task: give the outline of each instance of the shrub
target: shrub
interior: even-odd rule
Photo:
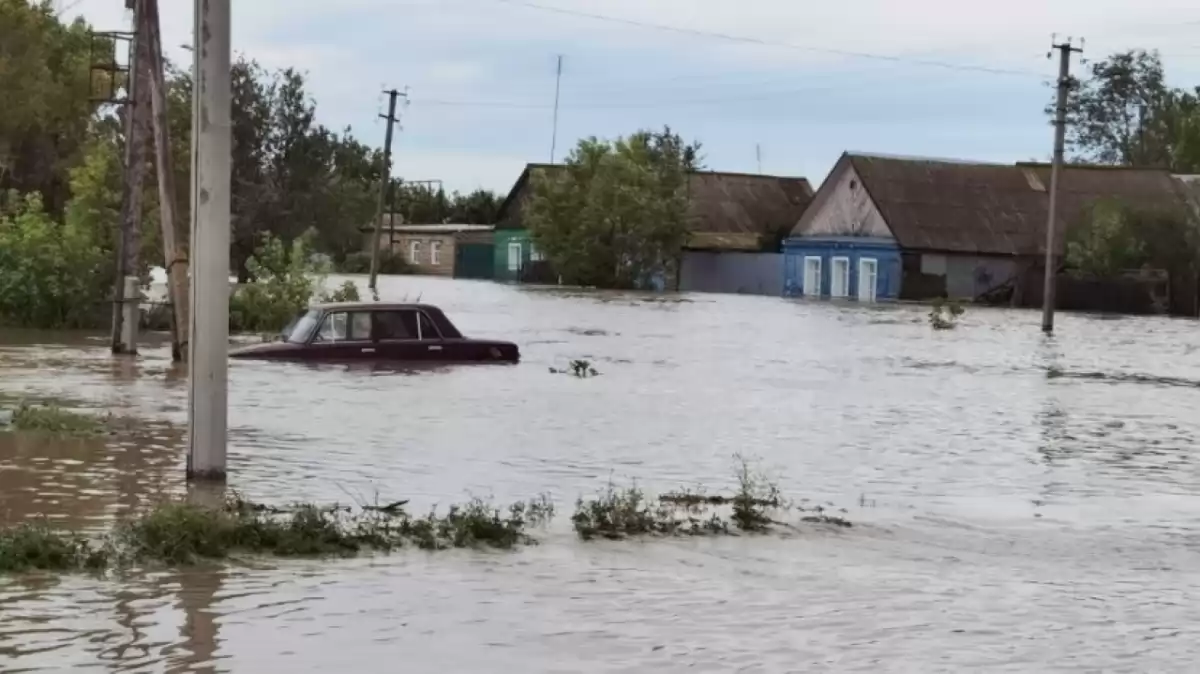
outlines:
[[[403,256],[385,248],[380,250],[378,273],[385,275],[400,275],[413,273],[413,268]],[[339,272],[349,274],[366,274],[370,273],[371,253],[366,251],[359,251],[348,255],[338,268]]]
[[[95,548],[86,540],[76,535],[64,533],[52,529],[43,521],[31,523],[24,523],[11,528],[0,529],[0,573],[20,573],[32,570],[66,571],[82,569],[102,570],[108,560],[108,551],[104,548]]]
[[[27,327],[62,328],[91,327],[102,322],[109,306],[112,274],[111,257],[92,232],[73,222],[57,223],[43,210],[41,199],[37,194],[20,197],[11,193],[6,201],[14,206],[6,212],[0,212],[0,323]]]

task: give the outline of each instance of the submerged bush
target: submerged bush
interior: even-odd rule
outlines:
[[[395,275],[412,274],[414,270],[405,257],[401,254],[390,251],[386,248],[380,248],[378,273],[384,275]],[[338,271],[347,274],[366,274],[370,273],[371,255],[370,251],[359,251],[346,256],[345,260],[338,266]]]
[[[810,509],[783,502],[776,482],[738,455],[736,475],[739,488],[733,496],[710,495],[687,491],[664,494],[652,501],[636,486],[619,490],[610,483],[606,491],[591,499],[578,499],[572,520],[576,532],[583,541],[603,538],[616,540],[637,536],[691,536],[737,533],[762,533],[790,525],[773,517],[774,512],[784,513],[793,510],[803,514],[799,521],[849,527],[851,523],[840,517],[827,515],[821,506]]]
[[[105,419],[90,415],[64,409],[54,402],[41,405],[22,402],[12,412],[12,426],[15,430],[43,432],[66,435],[94,435],[103,432],[105,428]]]
[[[273,235],[265,234],[262,243],[247,262],[247,268],[253,280],[238,287],[230,297],[230,330],[234,332],[274,333],[285,326],[315,300],[323,302],[360,300],[357,284],[348,280],[331,293],[318,293],[318,288],[322,287],[329,271],[329,265],[313,254],[312,245],[313,235],[308,233],[292,241],[290,247]]]
[[[32,523],[24,523],[10,528],[0,529],[0,573],[19,573],[34,570],[63,571],[102,569],[108,563],[108,550],[94,547],[85,539],[76,535],[59,532],[49,527],[44,521]]]
[[[406,514],[401,503],[380,507],[366,506],[355,511],[341,506],[322,508],[308,503],[280,509],[258,505],[233,497],[218,509],[180,502],[167,502],[118,524],[98,548],[75,534],[58,532],[42,524],[0,529],[0,572],[18,572],[36,569],[58,571],[102,570],[111,562],[122,566],[152,564],[179,566],[226,559],[238,555],[270,555],[284,557],[350,556],[366,551],[385,552],[412,545],[427,550],[481,547],[507,549],[536,542],[525,529],[547,522],[554,514],[553,504],[544,496],[527,503],[519,502],[502,509],[478,497],[462,505],[452,505],[444,516],[434,511],[417,519]]]
[[[948,330],[956,327],[958,318],[965,313],[965,309],[962,304],[955,300],[946,300],[943,298],[938,298],[933,302],[929,316],[929,321],[932,327],[936,330]]]

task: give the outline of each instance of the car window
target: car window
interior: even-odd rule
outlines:
[[[404,311],[385,311],[375,312],[376,335],[379,340],[405,340],[417,338],[417,321],[416,312],[409,310]]]
[[[419,312],[420,328],[420,335],[422,340],[440,340],[441,336],[439,331],[435,325],[427,315],[423,312]]]
[[[335,312],[327,315],[318,332],[315,341],[322,342],[328,342],[366,340],[370,338],[370,314],[363,312],[348,313],[344,312]]]

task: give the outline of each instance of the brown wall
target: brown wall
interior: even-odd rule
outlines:
[[[454,271],[455,250],[455,238],[453,234],[412,233],[398,232],[391,236],[385,231],[383,244],[385,249],[391,239],[393,253],[402,257],[420,274],[444,276],[452,276]],[[431,254],[435,243],[440,244],[437,263],[433,263]],[[420,247],[418,258],[412,259],[412,245],[415,241]]]

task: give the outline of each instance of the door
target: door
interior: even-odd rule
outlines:
[[[844,298],[848,297],[850,288],[850,262],[848,257],[834,257],[831,262],[831,281],[830,296],[834,298]]]
[[[313,338],[308,350],[316,360],[340,361],[370,359],[376,357],[378,351],[371,339],[371,320],[369,312],[331,312],[326,315]]]
[[[374,312],[375,342],[384,359],[402,361],[427,361],[458,360],[462,357],[458,352],[459,340],[445,340],[434,323],[423,311],[414,308],[382,311]]]
[[[821,295],[821,273],[822,259],[816,256],[804,257],[804,271],[802,291],[803,296],[818,297]]]
[[[522,261],[522,246],[520,242],[509,242],[507,252],[507,268],[509,272],[519,272]]]
[[[872,258],[860,258],[859,265],[857,296],[860,302],[876,302],[878,264],[876,259]]]

